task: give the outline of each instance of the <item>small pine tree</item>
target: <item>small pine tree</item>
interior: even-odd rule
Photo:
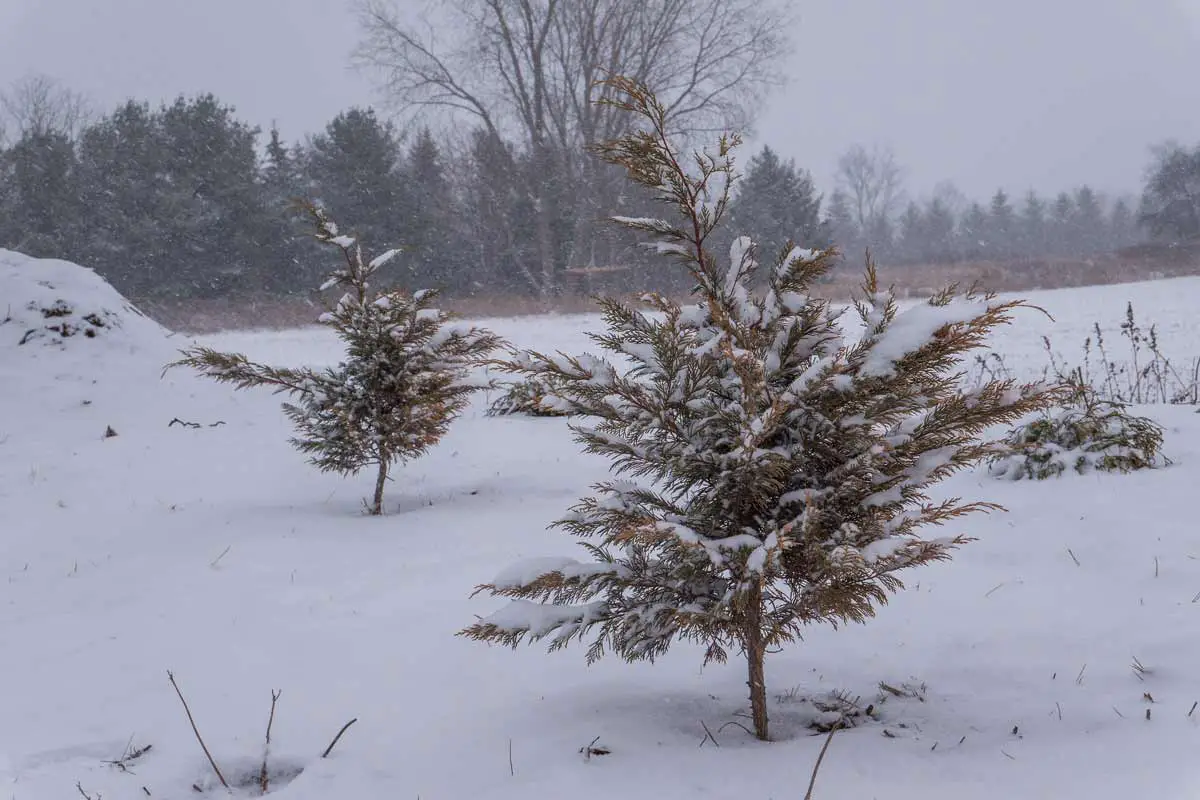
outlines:
[[[900,314],[892,293],[878,290],[873,266],[868,265],[864,297],[855,304],[866,332],[856,344],[846,341],[830,302],[810,297],[810,288],[833,264],[835,251],[784,250],[766,273],[764,290],[754,292],[754,247],[746,237],[734,241],[728,265],[720,266],[707,244],[727,211],[737,137],[721,139],[718,150],[685,157],[670,143],[666,108],[641,85],[617,77],[615,105],[641,116],[651,127],[602,146],[597,152],[680,213],[682,224],[648,218],[617,218],[625,226],[654,236],[657,251],[679,259],[691,273],[699,303],[686,307],[659,295],[646,295],[649,315],[612,298],[601,301],[608,331],[591,336],[598,346],[633,365],[625,372],[603,357],[523,353],[506,365],[510,372],[545,378],[567,408],[594,423],[572,427],[586,450],[611,458],[615,473],[632,479],[605,481],[556,525],[581,538],[592,560],[542,559],[519,565],[477,590],[513,599],[508,606],[461,631],[470,638],[513,645],[545,639],[553,650],[593,633],[588,661],[611,651],[630,661],[660,657],[676,638],[705,644],[705,661],[724,661],[731,647],[745,654],[755,735],[769,738],[764,661],[767,652],[799,638],[808,623],[863,621],[902,584],[895,572],[948,556],[964,537],[923,538],[923,529],[997,507],[989,503],[929,500],[927,487],[996,453],[998,445],[978,439],[985,429],[1041,408],[1054,398],[1053,388],[996,380],[967,393],[960,386],[959,364],[1023,303],[944,291],[928,302]]]
[[[467,380],[469,369],[502,344],[499,338],[485,329],[450,322],[449,314],[431,306],[437,292],[374,291],[368,283],[373,274],[399,252],[391,249],[367,261],[356,238],[340,234],[337,225],[316,205],[302,204],[315,224],[317,241],[339,249],[345,263],[331,274],[322,289],[341,287],[347,290],[335,307],[319,318],[346,343],[347,359],[334,367],[318,371],[308,368],[277,368],[251,362],[243,355],[196,346],[183,351],[183,358],[169,366],[189,366],[216,380],[243,388],[265,385],[298,398],[282,407],[299,434],[291,441],[320,469],[350,475],[372,464],[379,468],[370,513],[382,515],[384,489],[391,463],[417,458],[438,442],[467,403],[469,395],[484,386]]]

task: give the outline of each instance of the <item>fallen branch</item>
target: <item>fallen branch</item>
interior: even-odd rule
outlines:
[[[193,731],[202,749],[219,780],[224,788],[231,791],[230,787],[206,745],[197,727],[189,707],[178,685],[172,672],[168,670],[167,674],[170,682],[181,702]]]
[[[168,427],[171,427],[177,424],[188,428],[197,429],[204,427],[199,423],[188,421],[175,417],[168,423]],[[222,420],[217,421],[206,426],[212,428],[227,424]]]
[[[129,768],[130,764],[145,755],[152,750],[153,745],[149,744],[139,748],[132,748],[132,738],[127,746],[121,758],[103,762],[104,764],[118,768],[122,772],[129,772]]]
[[[326,749],[322,754],[323,759],[328,757],[337,743],[348,728],[356,722],[357,722],[357,718],[353,718],[342,727]]]
[[[579,752],[585,756],[585,760],[589,760],[594,756],[602,756],[610,754],[612,750],[602,745],[597,747],[597,743],[601,737],[597,736],[586,746],[580,748]]]

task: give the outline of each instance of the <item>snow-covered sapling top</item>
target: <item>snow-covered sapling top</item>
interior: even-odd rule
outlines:
[[[370,282],[374,274],[400,251],[390,250],[368,260],[356,238],[343,234],[320,207],[304,205],[315,225],[317,240],[339,250],[343,264],[333,271],[321,289],[343,288],[344,292],[337,304],[318,319],[332,329],[346,345],[346,358],[332,369],[278,368],[249,362],[244,355],[220,353],[205,347],[191,347],[175,365],[188,365],[219,381],[232,383],[238,388],[267,385],[296,399],[282,406],[298,432],[293,442],[320,470],[352,474],[371,464],[379,466],[371,514],[382,514],[382,496],[390,464],[420,456],[437,443],[466,404],[471,393],[487,385],[472,379],[472,372],[502,341],[486,329],[452,321],[448,313],[432,306],[436,291],[375,290]]]
[[[809,622],[864,621],[899,583],[897,571],[946,556],[966,539],[952,532],[929,537],[928,529],[994,505],[928,498],[928,487],[996,452],[995,446],[978,438],[985,429],[1041,408],[1053,394],[1047,387],[996,380],[966,394],[960,386],[960,362],[1022,303],[947,291],[902,314],[869,267],[857,311],[867,331],[856,344],[847,341],[831,304],[810,292],[836,259],[833,250],[810,251],[788,246],[762,273],[752,241],[740,237],[721,260],[708,247],[728,208],[736,137],[721,139],[715,151],[683,156],[671,142],[666,111],[648,89],[618,78],[619,106],[639,116],[647,128],[600,147],[599,153],[677,212],[678,220],[618,217],[619,224],[651,236],[650,246],[684,266],[695,281],[694,306],[647,294],[644,311],[610,298],[602,301],[606,330],[590,337],[609,356],[520,353],[507,366],[511,372],[546,379],[565,409],[587,421],[572,427],[584,449],[612,460],[614,475],[555,525],[581,538],[588,559],[539,562],[515,568],[479,589],[512,599],[507,606],[464,630],[469,638],[513,644],[545,639],[554,650],[574,639],[590,638],[589,660],[611,651],[628,660],[656,658],[678,637],[703,644],[706,660],[724,660],[731,647],[746,654],[756,735],[768,738],[763,661],[766,651],[797,639]]]

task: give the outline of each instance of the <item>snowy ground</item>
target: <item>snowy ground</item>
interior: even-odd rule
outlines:
[[[1147,475],[1070,477],[1042,484],[1006,484],[978,474],[958,476],[947,490],[1005,504],[1011,513],[970,520],[964,530],[979,538],[950,563],[911,572],[911,585],[869,625],[836,632],[815,628],[803,644],[768,659],[776,743],[758,744],[732,724],[746,704],[740,663],[701,669],[698,651],[682,645],[655,666],[606,661],[586,669],[581,649],[548,656],[536,647],[514,652],[457,639],[453,633],[495,605],[468,592],[518,558],[572,552],[569,537],[543,528],[604,473],[605,463],[579,454],[562,421],[483,417],[481,399],[430,457],[399,470],[383,520],[360,515],[372,476],[349,480],[314,472],[287,444],[289,428],[269,393],[238,393],[162,367],[185,342],[126,312],[124,327],[54,345],[53,338],[15,345],[39,315],[14,302],[0,340],[0,797],[33,800],[93,798],[188,798],[215,782],[166,675],[172,669],[208,745],[231,781],[257,772],[272,689],[282,690],[273,729],[272,766],[303,773],[273,795],[294,800],[611,798],[801,798],[822,740],[798,729],[806,695],[842,690],[874,702],[880,681],[921,695],[883,702],[880,723],[836,734],[817,781],[817,798],[1191,798],[1200,795],[1200,695],[1200,552],[1192,508],[1200,474],[1200,416],[1187,407],[1146,409],[1167,426],[1171,468]],[[1200,351],[1200,279],[1036,294],[1058,322],[1027,315],[995,347],[1033,372],[1040,369],[1042,332],[1072,356],[1094,318],[1116,325],[1127,301],[1159,322],[1169,351],[1186,357]],[[338,354],[323,332],[307,331],[211,336],[207,341],[281,363],[327,363]],[[495,321],[516,344],[579,351],[589,317]],[[63,268],[62,281],[117,312],[120,299]],[[0,253],[0,295],[13,290],[13,257]],[[105,763],[146,744],[153,748],[124,770]],[[328,760],[318,757],[340,727],[357,717]],[[612,753],[587,759],[579,751],[594,741]]]

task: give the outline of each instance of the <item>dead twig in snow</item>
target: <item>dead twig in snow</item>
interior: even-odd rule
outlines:
[[[357,718],[353,718],[342,727],[322,754],[323,759],[328,757],[334,748],[335,746],[347,729],[357,722]]]
[[[167,674],[170,682],[181,702],[193,731],[204,753],[218,778],[225,789],[231,791],[230,787],[206,745],[197,727],[189,707],[178,685],[172,672],[168,670]]]
[[[816,760],[810,779],[804,800],[812,800],[815,784],[820,767],[834,735],[841,726],[841,721],[833,725],[829,732]]]
[[[744,731],[749,735],[753,736],[755,734],[744,725],[736,721],[732,720],[725,723],[718,728],[718,733],[722,732],[727,727],[732,725],[738,727]]]
[[[1069,547],[1066,551],[1074,562],[1077,567],[1081,566],[1080,562]]]
[[[581,748],[579,752],[585,756],[585,760],[589,760],[594,756],[603,756],[612,753],[609,748],[602,746],[596,746],[601,736],[597,736],[587,745]]]
[[[721,746],[707,725],[703,720],[700,720],[702,726],[705,732],[705,737],[700,741],[699,747],[702,748],[707,740],[712,740],[716,748]]]
[[[232,545],[228,545],[210,564],[210,567],[215,569],[218,564],[231,549]]]
[[[152,750],[153,745],[149,744],[139,748],[132,748],[133,737],[131,737],[122,755],[119,759],[102,762],[105,764],[117,768],[122,772],[130,772],[129,767],[133,762],[145,755]]]
[[[259,781],[261,791],[264,795],[268,793],[269,789],[269,783],[268,762],[270,749],[271,733],[277,702],[281,694],[281,690],[273,690],[271,693],[271,703],[269,717],[266,731],[264,748]]]

